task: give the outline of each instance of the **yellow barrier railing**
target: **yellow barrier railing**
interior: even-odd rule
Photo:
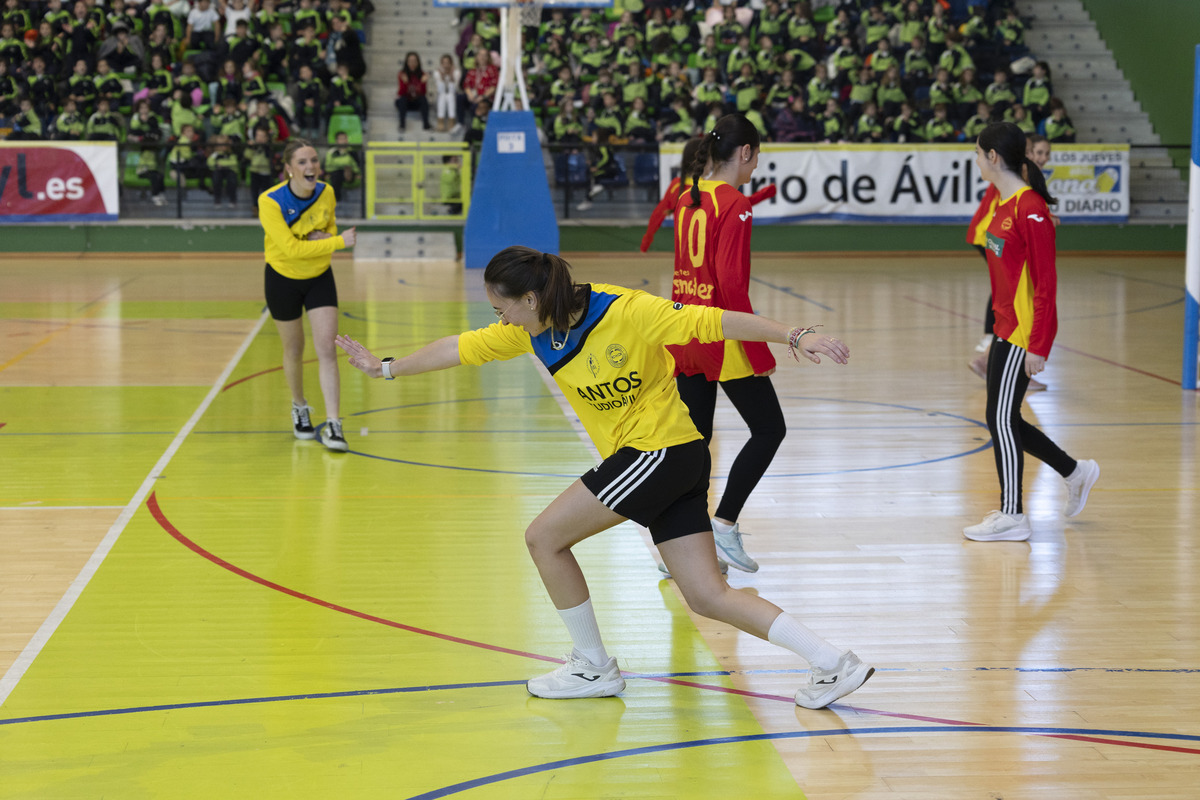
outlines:
[[[365,161],[366,215],[368,219],[391,220],[427,220],[465,221],[470,201],[471,153],[466,143],[410,142],[371,142],[367,148]]]

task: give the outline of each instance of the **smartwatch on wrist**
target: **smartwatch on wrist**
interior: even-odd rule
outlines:
[[[382,359],[381,365],[383,377],[387,380],[394,380],[394,377],[391,373],[390,367],[392,362],[395,360],[393,356]]]

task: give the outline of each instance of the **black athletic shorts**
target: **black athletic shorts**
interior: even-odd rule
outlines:
[[[708,490],[711,465],[709,451],[702,438],[691,442],[653,451],[642,451],[629,447],[621,448],[598,466],[581,477],[582,482],[604,505],[619,514],[649,529],[655,544],[695,533],[712,531],[708,513]]]
[[[325,306],[338,306],[338,298],[336,285],[331,267],[317,277],[306,279],[293,279],[280,275],[267,263],[264,278],[266,303],[273,319],[287,321],[298,319],[302,313],[302,309],[312,309]]]

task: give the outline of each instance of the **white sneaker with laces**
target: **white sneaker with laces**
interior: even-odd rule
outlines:
[[[604,191],[604,185],[596,184],[591,187],[589,191],[589,198],[593,198],[600,194]]]
[[[758,571],[759,567],[758,563],[745,552],[742,543],[742,535],[736,522],[729,533],[721,533],[716,530],[714,525],[714,538],[717,549],[718,557],[721,561],[742,571],[753,573]]]
[[[874,673],[874,668],[864,663],[850,650],[842,655],[834,669],[830,670],[822,670],[814,666],[811,670],[808,684],[797,691],[795,695],[795,703],[799,706],[814,710],[822,708],[861,687]]]
[[[311,408],[306,404],[298,406],[293,402],[292,409],[292,415],[295,438],[303,440],[310,440],[316,438],[317,434],[311,422]]]
[[[1026,541],[1030,536],[1032,531],[1027,516],[1023,514],[1008,515],[995,509],[987,515],[981,523],[965,528],[963,532],[966,539],[974,541]]]
[[[1090,491],[1100,475],[1100,468],[1095,460],[1079,460],[1075,472],[1066,479],[1068,495],[1064,510],[1065,517],[1074,517],[1081,513],[1086,503]]]
[[[596,666],[574,652],[564,657],[565,663],[547,674],[531,679],[527,683],[527,691],[534,696],[551,699],[567,699],[614,696],[624,690],[626,684],[614,658],[610,657],[604,665]]]
[[[340,452],[344,452],[348,451],[348,445],[343,435],[342,425],[341,420],[329,419],[322,428],[320,437],[322,443],[329,449]]]
[[[592,208],[593,204],[589,200],[585,200],[576,205],[576,210],[581,211],[586,211]]]

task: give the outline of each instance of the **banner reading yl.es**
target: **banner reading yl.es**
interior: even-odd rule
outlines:
[[[939,222],[967,224],[987,187],[974,164],[973,145],[766,145],[762,149],[753,179],[742,190],[749,194],[772,182],[777,186],[777,196],[754,207],[756,222],[786,222],[808,220],[898,222],[906,223]],[[1060,199],[1054,212],[1064,219],[1080,222],[1125,222],[1129,214],[1129,151],[1127,145],[1062,145],[1054,148],[1051,161],[1044,168],[1051,194]],[[660,156],[660,176],[664,187],[678,170],[681,147],[664,144]]]
[[[0,142],[0,223],[116,221],[119,213],[118,150],[115,142]]]

